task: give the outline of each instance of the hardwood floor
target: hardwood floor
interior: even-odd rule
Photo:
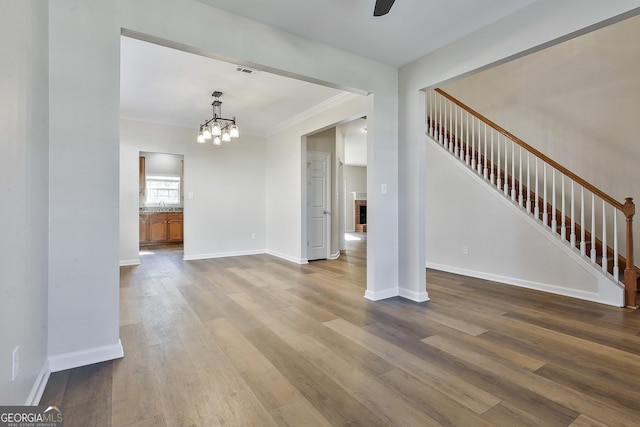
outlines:
[[[40,404],[63,406],[66,426],[259,426],[266,425],[319,426],[328,425],[571,426],[638,425],[640,418],[640,313],[436,271],[428,271],[427,280],[431,301],[419,304],[398,297],[374,303],[363,298],[366,276],[366,240],[348,242],[350,249],[337,260],[298,265],[266,255],[183,262],[181,247],[150,247],[140,266],[121,268],[121,338],[125,351],[125,358],[52,374]]]

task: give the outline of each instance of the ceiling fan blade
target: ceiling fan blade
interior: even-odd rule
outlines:
[[[376,3],[374,9],[374,16],[381,16],[385,15],[389,12],[395,1],[396,0],[376,0]]]

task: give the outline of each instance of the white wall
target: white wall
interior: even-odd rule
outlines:
[[[344,171],[344,176],[346,184],[346,197],[347,201],[346,206],[346,231],[351,232],[355,231],[354,203],[355,199],[352,192],[365,193],[367,192],[366,180],[367,168],[360,166],[345,166]]]
[[[48,192],[48,106],[47,2],[34,1],[0,2],[0,118],[0,146],[2,150],[0,157],[0,192],[1,196],[0,223],[4,224],[3,237],[0,242],[0,405],[16,405],[33,404],[38,387],[47,381],[47,354]],[[20,371],[15,381],[11,382],[11,356],[15,346],[19,346]]]
[[[637,164],[640,157],[640,147],[637,142],[637,120],[640,112],[640,15],[507,63],[445,85],[443,89],[610,195],[622,203],[625,197],[633,197],[637,201],[640,194],[640,169]],[[620,227],[620,241],[624,242],[625,227]],[[635,221],[635,236],[640,232],[640,221]],[[636,264],[640,259],[640,254],[636,252]]]
[[[623,0],[614,2],[603,2],[596,0],[566,0],[562,2],[551,0],[541,0],[473,34],[460,39],[437,51],[402,67],[399,72],[399,157],[401,218],[398,238],[404,243],[400,247],[400,287],[417,293],[423,289],[426,281],[423,265],[427,259],[425,237],[431,239],[426,230],[426,220],[428,209],[438,209],[434,202],[425,197],[427,181],[440,181],[441,177],[427,168],[426,159],[427,155],[424,131],[424,95],[420,90],[478,70],[571,34],[585,28],[615,17],[640,6],[640,1]],[[485,265],[485,271],[497,270],[505,260],[512,260],[515,256],[497,245],[491,248],[496,255],[493,263]],[[456,233],[455,227],[451,224],[450,233]],[[445,228],[448,224],[436,224]]]
[[[122,120],[120,130],[120,263],[125,264],[139,263],[138,202],[138,156],[140,151],[170,153],[184,155],[184,259],[194,259],[265,252],[266,243],[265,196],[265,139],[245,134],[229,143],[218,146],[211,144],[197,144],[195,140],[196,130],[192,129],[126,120]],[[193,192],[193,198],[188,197]]]
[[[111,2],[85,2],[74,0],[62,0],[49,3],[49,124],[49,320],[48,352],[51,367],[54,371],[122,356],[122,349],[119,340],[118,202],[119,98],[119,34],[115,5]]]
[[[146,175],[160,175],[178,177],[181,175],[182,164],[183,156],[169,153],[150,152],[143,152],[139,155],[145,157],[145,167]]]

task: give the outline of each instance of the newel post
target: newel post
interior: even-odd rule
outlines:
[[[627,261],[624,273],[625,291],[625,307],[636,308],[637,306],[636,298],[637,294],[637,281],[636,272],[634,264],[633,239],[633,217],[635,213],[635,205],[632,198],[627,197],[623,206],[623,212],[626,218],[626,257]]]

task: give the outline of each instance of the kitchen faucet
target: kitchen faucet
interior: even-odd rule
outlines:
[[[159,202],[160,206],[165,207],[165,202],[163,201],[161,201]]]

